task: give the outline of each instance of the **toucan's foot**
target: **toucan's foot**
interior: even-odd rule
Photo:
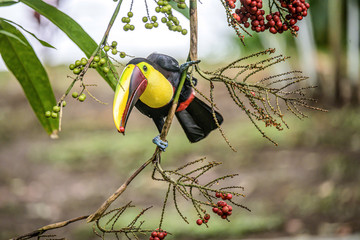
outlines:
[[[190,66],[194,64],[196,64],[200,62],[200,60],[195,60],[197,61],[189,61],[185,63],[180,66],[180,72],[182,72],[188,68]]]
[[[161,151],[165,151],[166,147],[167,149],[168,144],[169,143],[160,139],[160,135],[156,136],[155,138],[153,138],[152,142],[157,145],[160,149]]]

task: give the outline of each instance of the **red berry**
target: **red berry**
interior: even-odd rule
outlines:
[[[222,219],[226,219],[227,217],[227,215],[222,215],[221,217]]]
[[[158,236],[158,232],[154,231],[155,232],[152,232],[151,236],[155,238],[156,237]]]
[[[277,32],[277,31],[274,27],[270,27],[269,31],[274,34],[278,33]]]
[[[154,237],[154,240],[161,240],[157,237]]]
[[[154,240],[154,238],[152,237],[150,237],[149,240]]]
[[[222,216],[224,213],[220,210],[218,210],[217,214],[220,216]]]
[[[219,209],[214,207],[213,209],[212,209],[214,213],[216,213],[220,210]]]
[[[204,222],[200,219],[199,219],[196,221],[197,225],[200,225]]]
[[[204,223],[208,223],[208,220],[204,220]]]
[[[228,193],[227,196],[228,201],[229,200],[232,199],[232,194]],[[255,96],[255,93],[253,92],[249,92],[254,96]]]
[[[159,232],[158,235],[158,237],[160,240],[164,238],[165,236],[163,232]]]
[[[221,193],[217,192],[216,191],[215,195],[218,199],[219,198],[221,197]]]
[[[229,211],[227,214],[227,216],[230,216],[232,213],[232,211]]]
[[[209,214],[205,214],[204,217],[205,220],[209,220],[210,219],[210,215]]]
[[[228,206],[229,212],[232,211],[233,207],[232,209],[232,206],[228,205],[227,208]]]
[[[225,214],[226,214],[230,211],[229,210],[228,206],[226,206],[222,208],[222,212]]]

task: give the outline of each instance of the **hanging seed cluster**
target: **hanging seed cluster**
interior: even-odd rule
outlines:
[[[165,24],[170,31],[179,32],[184,35],[188,33],[187,29],[184,29],[181,25],[177,17],[173,15],[172,5],[169,3],[174,1],[179,9],[185,9],[187,6],[184,0],[180,0],[176,1],[172,0],[161,0],[155,1],[157,5],[154,9],[156,13],[162,14],[161,18],[155,15],[150,16],[148,5],[146,0],[144,2],[146,9],[146,15],[142,17],[142,21],[146,29],[151,29],[159,27],[159,18],[161,23]],[[127,16],[122,17],[121,21],[124,23],[123,30],[126,31],[133,31],[135,28],[135,26],[131,24],[131,20],[135,14],[130,10],[132,10],[133,0],[131,4],[130,9],[127,14]]]

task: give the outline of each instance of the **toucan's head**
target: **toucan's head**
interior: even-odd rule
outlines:
[[[158,65],[153,63],[147,59],[143,58],[135,58],[129,62],[123,71],[115,91],[113,106],[113,113],[114,121],[118,131],[124,134],[127,121],[131,111],[139,99],[146,105],[152,108],[159,108],[164,106],[170,102],[173,96],[173,88],[171,84],[158,69],[159,69]]]

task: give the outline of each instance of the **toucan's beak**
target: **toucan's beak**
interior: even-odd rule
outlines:
[[[147,80],[141,71],[137,66],[133,64],[128,64],[124,70],[121,76],[118,84],[116,88],[115,93],[113,105],[113,116],[115,124],[119,132],[124,134],[127,121],[131,111],[142,94],[144,92],[147,85]]]

